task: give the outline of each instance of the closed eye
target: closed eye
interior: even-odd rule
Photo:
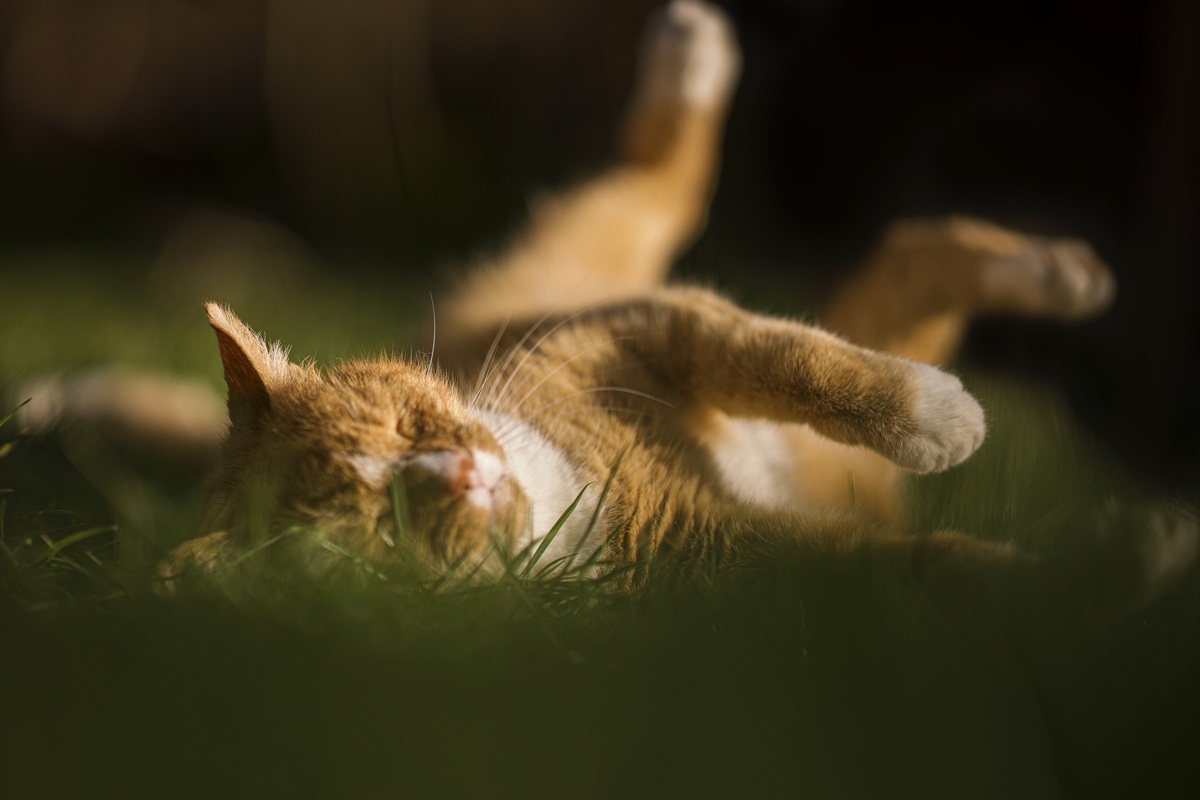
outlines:
[[[396,433],[403,437],[412,441],[418,441],[427,435],[428,431],[428,426],[424,418],[420,416],[415,415],[410,417],[401,417],[397,422],[395,427]]]

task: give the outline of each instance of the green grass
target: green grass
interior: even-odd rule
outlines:
[[[621,595],[594,581],[539,578],[519,564],[493,585],[411,581],[365,569],[351,558],[320,582],[255,563],[218,591],[188,584],[170,601],[152,594],[147,564],[116,562],[105,524],[70,511],[84,504],[63,461],[48,460],[49,507],[15,513],[17,495],[7,495],[0,574],[0,797],[274,796],[367,797],[569,796],[1058,797],[1186,796],[1193,789],[1200,657],[1200,586],[1193,576],[1156,606],[1103,631],[1026,629],[939,610],[901,577],[849,571],[817,581],[773,577],[735,583],[663,572],[644,589]],[[966,380],[990,412],[991,434],[982,451],[961,469],[912,483],[918,527],[958,527],[990,538],[1036,541],[1079,527],[1087,509],[1140,487],[1073,423],[1069,410],[1045,388],[969,373]],[[0,382],[11,385],[44,371],[120,362],[220,381],[215,349],[199,308],[203,288],[172,292],[55,259],[48,263],[12,263],[0,276],[7,314],[0,322]],[[252,324],[325,362],[406,344],[428,308],[429,296],[385,280],[312,278],[298,288],[258,287],[229,299]],[[107,465],[122,535],[164,548],[189,531],[191,496],[117,462]]]

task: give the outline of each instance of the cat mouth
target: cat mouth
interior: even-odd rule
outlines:
[[[415,453],[402,458],[357,452],[339,456],[354,471],[367,498],[362,514],[374,520],[372,529],[389,548],[395,547],[399,537],[411,532],[434,556],[453,562],[471,553],[479,552],[494,544],[503,548],[509,547],[525,525],[526,503],[520,488],[501,454],[475,447],[465,446]]]

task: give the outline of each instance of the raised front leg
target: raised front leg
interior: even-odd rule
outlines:
[[[962,462],[978,448],[986,434],[983,411],[957,378],[930,366],[860,348],[821,330],[794,322],[754,315],[704,290],[670,289],[657,292],[653,298],[606,310],[622,346],[679,388],[682,395],[735,416],[806,423],[822,435],[843,443],[866,446],[906,469],[918,472],[938,472]]]

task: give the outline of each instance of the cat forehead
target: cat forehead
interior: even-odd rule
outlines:
[[[364,389],[398,387],[411,387],[433,392],[439,391],[444,384],[440,377],[423,366],[419,366],[397,359],[380,359],[372,361],[354,361],[346,362],[332,369],[328,374],[329,379],[348,387]]]
[[[305,380],[293,381],[275,394],[274,415],[281,425],[276,426],[278,434],[287,434],[289,430],[303,438],[324,433],[348,437],[367,435],[380,428],[394,429],[406,421],[438,427],[457,426],[469,415],[454,389],[440,379],[425,374],[423,369],[404,368],[385,363],[378,366],[355,364],[337,368],[325,374],[310,368]]]
[[[457,406],[457,394],[451,386],[437,376],[403,362],[355,362],[335,369],[326,377],[326,384],[346,400],[369,404],[383,404],[389,406],[422,408],[428,411],[440,410],[453,411]]]

